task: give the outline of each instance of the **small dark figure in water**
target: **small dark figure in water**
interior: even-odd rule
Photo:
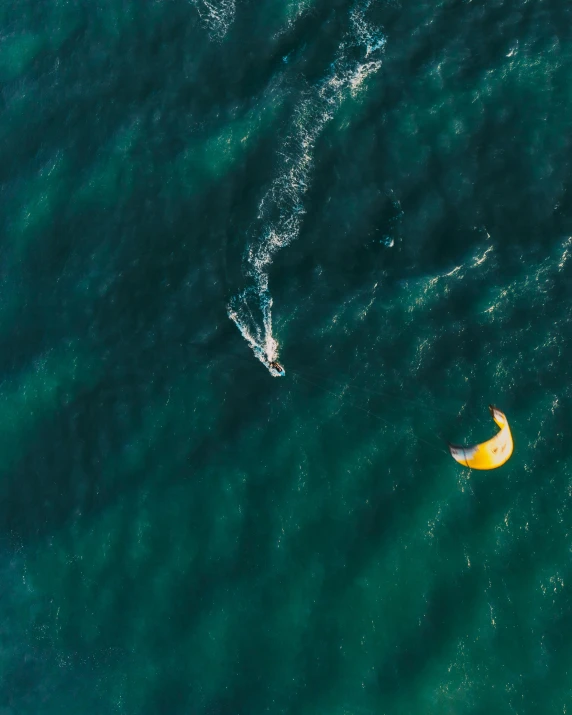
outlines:
[[[269,363],[269,367],[275,371],[278,372],[284,372],[284,370],[282,366],[276,361],[273,361]]]

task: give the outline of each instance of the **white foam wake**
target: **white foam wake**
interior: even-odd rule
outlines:
[[[228,30],[234,19],[236,7],[235,0],[192,0],[204,24],[207,28],[212,39],[221,40]]]
[[[278,345],[272,330],[272,299],[269,291],[268,276],[269,267],[276,252],[287,246],[298,237],[305,211],[303,201],[310,182],[315,148],[317,140],[348,94],[356,95],[366,78],[381,68],[380,55],[386,41],[380,30],[369,23],[365,16],[373,0],[360,0],[350,11],[350,29],[339,47],[329,73],[319,84],[308,89],[295,110],[292,125],[279,152],[282,157],[281,169],[260,202],[255,230],[245,255],[245,272],[249,281],[247,287],[230,301],[228,315],[235,323],[258,359],[268,367],[278,356]]]

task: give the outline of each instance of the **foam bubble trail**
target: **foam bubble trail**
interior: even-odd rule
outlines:
[[[295,110],[292,125],[279,152],[283,159],[281,169],[260,202],[255,230],[245,256],[245,271],[248,281],[247,287],[230,301],[228,312],[258,359],[275,375],[271,367],[278,354],[278,344],[272,332],[272,300],[269,290],[268,271],[275,254],[298,237],[305,211],[303,201],[310,182],[316,142],[348,93],[355,96],[368,76],[378,71],[381,66],[380,54],[386,42],[383,34],[367,20],[366,15],[372,0],[361,0],[350,11],[350,28],[339,47],[330,72],[319,84],[308,89]]]
[[[228,30],[234,19],[236,6],[235,5],[235,0],[192,0],[203,22],[207,28],[212,39],[222,40]]]

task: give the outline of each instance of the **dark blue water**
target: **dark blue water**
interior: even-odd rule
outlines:
[[[147,4],[45,0],[23,0],[0,8],[0,272],[1,476],[0,511],[0,715],[158,715],[411,715],[571,712],[572,541],[571,396],[572,201],[570,191],[572,84],[571,11],[565,3],[359,0],[168,0]],[[487,440],[496,430],[487,412],[491,402],[506,413],[516,443],[513,458],[499,470],[475,473],[452,461],[445,444]],[[284,366],[284,377],[273,376],[273,360]]]

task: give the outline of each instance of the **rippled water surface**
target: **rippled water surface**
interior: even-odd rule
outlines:
[[[342,0],[173,0],[149,3],[20,0],[0,7],[0,377],[0,715],[260,715],[563,714],[572,712],[572,533],[571,388],[572,212],[571,185],[572,11],[565,2]],[[446,442],[467,443],[491,437],[490,402],[506,412],[514,433],[515,456],[497,472],[471,472],[450,459]],[[284,365],[285,377],[273,377],[272,361]]]

